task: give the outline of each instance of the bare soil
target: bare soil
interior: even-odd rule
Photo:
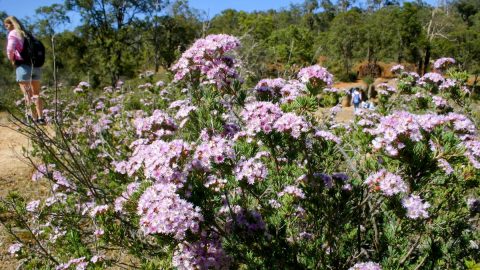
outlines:
[[[10,192],[16,192],[32,200],[45,197],[47,193],[47,189],[44,182],[32,182],[31,177],[34,170],[27,159],[23,155],[23,149],[27,149],[31,146],[27,138],[15,130],[15,126],[10,122],[8,113],[4,112],[0,112],[0,198],[4,198]],[[2,226],[0,226],[0,269],[4,270],[16,269],[18,262],[7,252],[8,248],[13,241]]]

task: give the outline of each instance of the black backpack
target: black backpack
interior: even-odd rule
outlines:
[[[22,61],[16,61],[16,65],[25,64],[29,65],[33,65],[33,67],[40,67],[44,65],[45,59],[45,48],[41,41],[34,38],[30,33],[26,33],[24,40],[23,50],[19,53],[23,59]]]

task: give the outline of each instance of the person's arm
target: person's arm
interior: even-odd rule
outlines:
[[[7,56],[9,60],[12,64],[13,66],[15,63],[15,55],[16,49],[19,44],[19,40],[17,36],[15,34],[15,30],[13,30],[8,34],[7,49]]]

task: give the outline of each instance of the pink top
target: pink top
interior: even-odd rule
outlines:
[[[8,59],[11,61],[19,60],[23,60],[24,59],[20,56],[20,52],[21,52],[23,48],[24,40],[20,33],[16,30],[14,29],[8,33],[7,54]]]

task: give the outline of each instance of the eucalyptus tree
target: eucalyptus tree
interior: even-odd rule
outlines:
[[[132,71],[133,66],[128,62],[129,58],[132,59],[137,52],[133,50],[138,47],[136,43],[143,42],[137,38],[141,35],[133,27],[134,23],[142,19],[150,10],[154,9],[158,11],[164,4],[164,0],[65,0],[66,9],[78,12],[82,18],[84,35],[87,35],[91,42],[89,47],[92,53],[93,60],[98,61],[103,70],[107,71],[106,75],[112,85],[118,80],[121,75]],[[125,56],[129,53],[134,55]]]

